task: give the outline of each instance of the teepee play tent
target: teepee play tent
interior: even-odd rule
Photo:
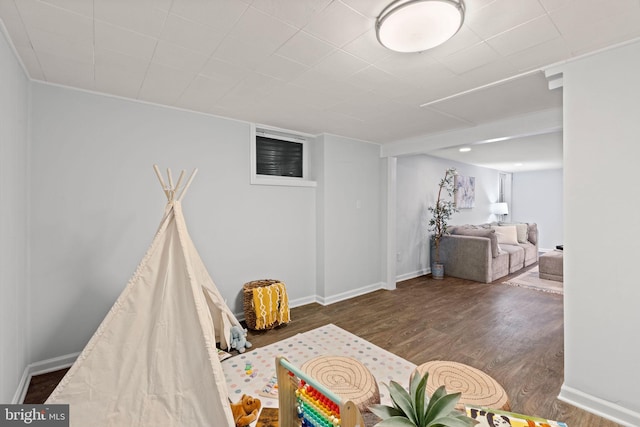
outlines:
[[[175,186],[169,169],[167,186],[158,168],[154,167],[168,201],[160,226],[148,250],[131,279],[75,363],[46,402],[70,404],[70,423],[71,427],[106,426],[112,427],[141,426],[203,427],[208,426],[225,427],[234,425],[224,375],[217,355],[216,340],[224,349],[229,347],[231,325],[241,325],[226,304],[207,271],[188,234],[180,203],[198,170],[193,172],[184,187],[179,188],[184,176],[183,170]]]

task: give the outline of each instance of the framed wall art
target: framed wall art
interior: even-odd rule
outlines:
[[[455,201],[455,205],[457,209],[469,209],[474,207],[475,203],[475,177],[469,177],[460,175],[456,175],[454,183],[456,188]]]

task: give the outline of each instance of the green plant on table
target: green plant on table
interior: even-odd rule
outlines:
[[[409,393],[398,382],[391,381],[387,386],[394,406],[380,405],[374,405],[369,408],[372,412],[383,420],[375,426],[380,427],[469,427],[478,423],[455,409],[462,393],[447,394],[444,386],[439,387],[430,398],[426,391],[428,372],[422,377],[416,370],[411,377]]]
[[[455,187],[454,177],[458,174],[455,168],[450,168],[446,170],[444,178],[439,182],[439,189],[435,205],[427,208],[432,215],[428,223],[428,230],[433,232],[433,237],[435,248],[435,254],[434,259],[435,263],[440,263],[440,240],[446,233],[448,226],[448,222],[450,218],[457,210],[455,206],[454,197],[457,190]]]

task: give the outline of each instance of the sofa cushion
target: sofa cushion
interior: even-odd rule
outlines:
[[[525,252],[524,265],[525,267],[530,265],[538,261],[538,250],[536,246],[529,242],[525,243],[520,243],[519,246],[523,248]]]
[[[509,253],[509,273],[513,273],[523,268],[524,266],[525,251],[521,246],[505,244],[500,246],[502,250]]]
[[[529,223],[528,226],[528,239],[532,244],[537,245],[537,237],[538,233],[537,228],[537,224],[535,223]]]
[[[491,270],[491,276],[490,280],[494,281],[509,274],[509,263],[510,257],[507,252],[501,252],[498,256],[492,259]]]
[[[500,252],[499,249],[498,240],[496,235],[495,230],[489,229],[482,229],[474,228],[463,226],[458,226],[451,229],[450,228],[451,234],[463,235],[489,238],[491,242],[491,249],[493,258],[497,257]]]
[[[510,225],[508,226],[494,226],[490,227],[496,232],[498,243],[502,245],[502,244],[513,245],[518,245],[517,231],[515,226]]]
[[[528,224],[524,223],[500,223],[500,226],[516,226],[517,238],[518,243],[527,243],[528,241]]]

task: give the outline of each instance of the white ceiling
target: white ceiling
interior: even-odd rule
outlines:
[[[311,134],[330,133],[383,144],[419,136],[473,127],[480,124],[561,106],[561,92],[547,90],[544,77],[534,70],[635,38],[640,37],[640,0],[466,0],[466,18],[461,31],[444,45],[420,54],[396,54],[380,46],[374,34],[375,18],[391,0],[0,0],[0,16],[18,53],[32,79],[188,109]],[[489,85],[485,90],[472,90]]]
[[[469,144],[438,149],[428,153],[433,156],[512,173],[563,168],[563,160],[562,131],[548,133],[525,136],[488,143]],[[460,152],[460,148],[470,148],[472,151]]]

